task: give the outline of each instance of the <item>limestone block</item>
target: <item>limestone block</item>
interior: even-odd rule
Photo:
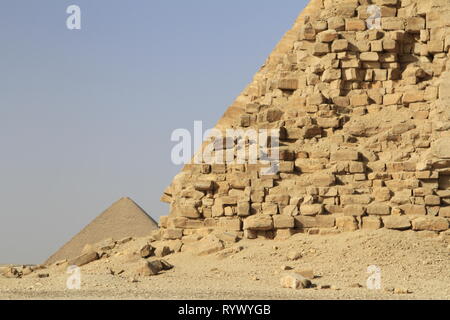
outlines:
[[[343,211],[345,216],[349,216],[360,217],[365,215],[366,214],[366,210],[364,206],[360,205],[356,205],[352,204],[353,205],[347,205],[345,206]]]
[[[441,207],[439,211],[439,215],[442,217],[446,218],[450,218],[450,207]]]
[[[183,230],[181,229],[166,229],[164,230],[162,235],[163,239],[168,240],[174,240],[181,239],[183,236]]]
[[[344,205],[350,205],[354,204],[367,205],[371,203],[372,199],[373,198],[369,195],[362,194],[364,195],[342,195],[341,198],[341,204]]]
[[[282,288],[294,289],[294,290],[310,288],[312,285],[311,281],[297,273],[291,273],[291,274],[284,276],[281,280],[281,284]]]
[[[350,97],[350,104],[355,107],[360,106],[364,106],[369,105],[369,99],[367,94],[355,94]]]
[[[272,230],[274,226],[272,217],[269,215],[256,215],[248,218],[244,220],[244,230],[263,231],[267,231]]]
[[[416,231],[445,231],[449,229],[449,222],[447,219],[440,217],[419,217],[421,218],[414,219],[412,222],[413,230]]]
[[[346,24],[344,19],[341,17],[335,16],[337,17],[332,17],[327,20],[329,29],[332,29],[338,31],[344,31],[345,29]]]
[[[362,229],[369,230],[377,230],[381,228],[382,226],[381,219],[378,217],[363,217],[362,220]]]
[[[313,54],[317,56],[321,56],[326,54],[330,52],[330,44],[326,43],[316,43],[313,49]]]
[[[410,31],[419,32],[424,29],[425,29],[425,24],[426,22],[424,18],[420,17],[410,17],[406,19],[406,31]]]
[[[396,230],[406,230],[411,228],[411,223],[410,219],[406,216],[388,216],[382,218],[385,228]]]
[[[444,41],[442,40],[434,40],[436,41],[432,41],[428,42],[428,52],[433,54],[440,53],[444,52]]]
[[[311,180],[312,185],[316,187],[327,187],[332,186],[335,184],[335,180],[336,180],[334,175],[325,173],[316,173],[312,175]]]
[[[386,105],[397,105],[401,103],[403,95],[402,93],[396,93],[392,94],[388,94],[384,95],[383,100],[383,104]]]
[[[294,228],[295,224],[294,222],[294,218],[292,216],[284,215],[276,215],[273,217],[274,227],[276,229],[289,229]]]
[[[332,46],[331,48],[332,52],[343,52],[348,50],[349,48],[349,44],[348,40],[344,39],[333,40]]]
[[[396,30],[404,30],[405,28],[405,23],[404,19],[395,17],[384,17],[386,18],[382,18],[382,29],[385,30],[389,31]]]
[[[298,88],[298,80],[296,79],[282,79],[278,81],[278,88],[282,90],[297,90]]]
[[[360,156],[359,152],[352,150],[346,149],[342,149],[331,153],[331,158],[330,158],[332,162],[339,161],[358,161]]]
[[[391,214],[391,208],[388,204],[384,203],[374,202],[367,207],[367,213],[370,215],[386,216]]]
[[[214,186],[212,181],[209,181],[204,180],[200,181],[197,181],[194,186],[195,189],[199,191],[208,191],[212,190]]]
[[[378,62],[380,59],[380,57],[378,53],[376,52],[364,52],[360,54],[360,57],[361,61],[374,62]]]
[[[403,102],[404,104],[408,104],[417,102],[421,102],[424,101],[424,91],[418,90],[414,90],[406,92],[405,93],[403,96]]]
[[[98,253],[94,251],[90,251],[77,257],[73,259],[68,262],[69,265],[74,265],[80,267],[90,263],[99,259]]]
[[[336,220],[336,225],[338,229],[345,232],[349,232],[358,230],[358,224],[355,217],[347,216],[343,216],[345,217],[337,217]]]
[[[334,30],[326,30],[328,31],[324,31],[318,34],[318,41],[322,42],[329,43],[333,42],[338,36],[337,32]]]
[[[427,214],[426,207],[423,205],[418,205],[408,204],[404,204],[406,205],[401,205],[400,208],[406,215],[425,215]]]
[[[432,143],[431,148],[433,156],[440,159],[450,159],[450,137],[443,137]]]
[[[300,207],[300,213],[301,215],[310,216],[318,215],[322,213],[323,211],[323,205],[321,204],[302,204]]]
[[[238,216],[246,216],[250,215],[250,203],[247,201],[241,201],[238,203],[237,212]]]
[[[315,40],[316,38],[316,32],[312,24],[309,23],[305,25],[300,29],[299,38],[299,40]]]
[[[366,29],[366,24],[365,20],[359,19],[346,19],[345,22],[345,30],[348,31],[365,31]]]

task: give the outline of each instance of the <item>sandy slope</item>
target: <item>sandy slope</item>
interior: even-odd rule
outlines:
[[[130,282],[134,272],[125,254],[117,258],[101,259],[82,268],[83,282],[81,291],[70,291],[65,289],[66,275],[63,269],[53,269],[41,271],[50,274],[49,278],[39,279],[35,273],[20,279],[12,279],[0,278],[0,299],[7,299],[446,299],[450,299],[450,252],[448,243],[437,237],[430,237],[426,234],[407,232],[401,233],[382,229],[371,232],[358,232],[338,235],[322,236],[309,236],[300,234],[287,241],[246,240],[233,245],[244,249],[229,256],[220,253],[200,258],[186,251],[164,258],[174,265],[174,269],[157,276],[136,278],[139,282]],[[285,272],[280,268],[285,265],[297,268],[313,267],[316,277],[312,282],[317,285],[333,285],[334,289],[307,289],[298,291],[280,288],[280,279]],[[365,285],[368,276],[366,272],[369,265],[378,265],[382,270],[383,290],[374,291],[363,288],[353,288],[353,284]],[[146,240],[137,239],[120,249],[127,253],[140,247]],[[303,257],[297,261],[289,261],[286,256],[291,249],[299,250]],[[405,295],[389,292],[395,288],[402,288],[410,290],[412,294]],[[110,269],[115,271],[126,270],[119,276],[110,274]]]

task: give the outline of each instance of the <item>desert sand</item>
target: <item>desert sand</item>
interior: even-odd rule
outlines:
[[[444,239],[429,233],[400,232],[382,229],[375,231],[361,231],[336,235],[318,236],[298,234],[286,241],[262,240],[242,240],[219,252],[205,256],[198,256],[192,252],[175,253],[164,257],[174,268],[154,276],[137,276],[135,272],[135,256],[149,240],[145,238],[135,239],[112,250],[109,255],[82,267],[82,285],[80,290],[67,290],[66,285],[66,265],[36,271],[20,279],[11,279],[0,276],[0,299],[207,299],[261,299],[265,300],[352,299],[450,299],[450,246]],[[314,269],[314,288],[295,290],[281,288],[280,281],[283,275],[293,271],[285,271],[286,266],[296,270]],[[370,290],[366,288],[367,268],[371,265],[377,265],[382,270],[382,290]],[[296,261],[288,259],[293,250],[302,256]],[[39,274],[48,274],[48,278],[39,278]],[[321,286],[332,286],[328,289],[321,289]]]

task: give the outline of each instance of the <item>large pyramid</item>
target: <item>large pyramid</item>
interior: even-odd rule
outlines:
[[[61,248],[48,259],[44,264],[48,265],[61,260],[74,258],[80,255],[85,245],[90,244],[95,244],[103,240],[110,238],[117,240],[127,237],[141,237],[150,235],[154,230],[158,228],[157,223],[141,208],[132,200],[128,198],[122,198],[110,207],[95,219]]]
[[[450,0],[312,0],[286,34],[249,85],[226,112],[217,125],[216,129],[273,129],[280,133],[281,145],[277,151],[280,158],[279,172],[272,175],[261,175],[259,163],[195,163],[187,165],[165,191],[161,200],[170,203],[170,215],[161,219],[162,237],[173,240],[194,233],[207,233],[215,229],[244,233],[246,237],[288,237],[297,231],[318,234],[380,228],[434,232],[449,230],[450,208],[450,65]],[[248,149],[254,141],[236,136],[225,148],[235,152],[244,145]],[[211,143],[215,146],[217,141],[206,141],[205,145]],[[221,152],[222,147],[214,147],[215,152]]]

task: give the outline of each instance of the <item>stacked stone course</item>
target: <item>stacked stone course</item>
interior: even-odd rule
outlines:
[[[170,203],[170,216],[160,218],[161,236],[165,239],[178,239],[195,234],[205,235],[215,230],[233,232],[246,237],[286,238],[297,232],[325,234],[362,229],[375,230],[381,228],[435,232],[443,232],[449,229],[450,213],[450,73],[449,68],[450,28],[450,1],[444,0],[313,0],[283,39],[253,80],[218,123],[216,129],[277,129],[280,133],[280,171],[273,175],[261,175],[259,164],[191,164],[186,166],[165,191],[161,200]],[[380,29],[369,30],[366,21],[369,17],[367,9],[372,4],[379,6],[382,16]],[[242,141],[234,138],[229,148],[236,150]],[[244,141],[247,149],[253,141]]]

